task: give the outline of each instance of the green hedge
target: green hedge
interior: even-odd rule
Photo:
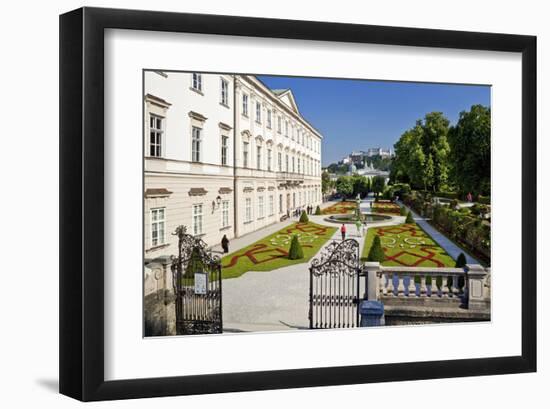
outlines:
[[[490,197],[488,196],[483,196],[479,195],[477,201],[481,204],[490,205],[491,203]]]

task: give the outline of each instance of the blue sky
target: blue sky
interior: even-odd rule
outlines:
[[[273,89],[291,88],[301,113],[311,124],[323,134],[323,166],[339,160],[353,150],[365,150],[370,147],[391,148],[404,131],[414,126],[416,120],[424,117],[426,113],[433,111],[441,111],[454,125],[461,111],[468,110],[475,104],[490,106],[490,86],[458,85],[355,80],[258,76],[267,86]]]

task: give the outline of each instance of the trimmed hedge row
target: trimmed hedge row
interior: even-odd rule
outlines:
[[[423,195],[417,192],[412,192],[411,194],[404,197],[404,203],[422,216],[431,218],[431,223],[437,228],[449,237],[462,245],[470,251],[489,262],[490,260],[490,224],[477,217],[473,216],[467,209],[454,210],[452,207],[444,206],[433,206],[430,201],[426,201]]]

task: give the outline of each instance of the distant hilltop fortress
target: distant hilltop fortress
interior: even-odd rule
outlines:
[[[346,164],[352,164],[356,166],[363,166],[366,162],[366,158],[371,158],[375,156],[386,157],[390,157],[394,156],[394,152],[391,148],[387,149],[383,148],[370,148],[365,151],[355,151],[351,153],[347,156],[342,159],[341,163]]]

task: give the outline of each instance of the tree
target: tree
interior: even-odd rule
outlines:
[[[394,145],[396,156],[391,167],[390,178],[391,182],[401,182],[410,183],[412,187],[437,190],[447,185],[450,165],[449,158],[450,147],[447,138],[449,131],[449,120],[440,112],[432,112],[425,115],[424,120],[418,120],[413,128],[403,133],[398,142]]]
[[[295,260],[304,258],[303,250],[301,245],[299,242],[298,237],[297,235],[293,235],[290,246],[289,251],[289,256],[288,256],[290,260]]]
[[[330,176],[328,172],[324,171],[321,176],[322,189],[322,193],[325,194],[329,193],[332,187],[332,181],[330,180]]]
[[[384,177],[380,176],[375,176],[372,180],[372,187],[371,185],[372,190],[375,194],[376,198],[378,198],[379,193],[381,193],[384,191],[386,183]]]
[[[451,173],[452,180],[463,194],[470,192],[475,196],[479,194],[490,195],[491,140],[491,109],[481,105],[473,105],[470,110],[461,112],[456,126],[452,127],[449,133],[450,156],[452,164]]]
[[[428,160],[426,161],[423,178],[424,182],[424,190],[427,190],[428,185],[429,186],[433,186],[434,182],[434,162],[431,154],[428,155]]]
[[[336,184],[336,189],[339,194],[345,197],[352,195],[353,191],[353,184],[350,176],[342,176],[337,179]]]
[[[423,135],[423,151],[426,157],[431,153],[433,162],[433,183],[431,187],[434,191],[438,191],[447,184],[449,171],[449,157],[450,148],[447,138],[449,131],[449,120],[444,116],[442,112],[431,112],[426,115],[422,123]],[[424,174],[426,170],[424,167]]]
[[[423,186],[423,171],[425,160],[425,155],[422,147],[423,131],[420,121],[418,121],[415,127],[404,132],[394,146],[395,152],[395,158],[392,165],[390,173],[390,179],[394,182],[400,182],[409,183],[414,187],[418,187]]]
[[[410,210],[407,214],[407,216],[405,222],[407,224],[413,224],[415,223],[414,220],[413,216],[411,211]]]
[[[319,215],[323,214],[321,212],[320,206],[318,204],[315,211],[315,215]]]
[[[373,242],[370,249],[367,257],[367,261],[374,262],[383,262],[385,259],[385,255],[382,248],[380,238],[377,234],[374,238]]]
[[[353,186],[353,196],[357,196],[357,194],[364,196],[368,194],[369,188],[369,182],[367,177],[360,175],[352,175],[351,178]]]
[[[308,215],[307,214],[305,210],[303,210],[300,217],[299,222],[302,223],[308,223],[309,221]]]

